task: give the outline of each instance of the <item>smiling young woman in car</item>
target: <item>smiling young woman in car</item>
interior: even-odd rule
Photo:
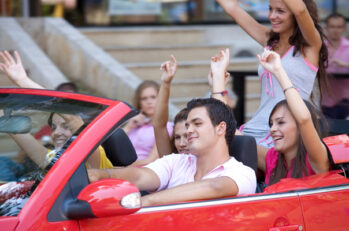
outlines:
[[[274,147],[267,150],[258,148],[258,167],[265,172],[265,181],[267,185],[277,183],[280,179],[289,177],[298,178],[309,175],[316,174],[328,171],[330,166],[326,147],[321,140],[322,136],[318,124],[318,118],[312,105],[308,102],[303,100],[297,90],[293,85],[281,64],[280,56],[276,53],[271,51],[265,50],[262,56],[258,56],[261,64],[265,69],[269,71],[275,76],[284,92],[286,100],[280,101],[273,109],[269,117],[270,133],[274,143]]]

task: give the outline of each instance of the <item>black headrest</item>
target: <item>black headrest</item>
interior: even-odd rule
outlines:
[[[135,150],[132,144],[124,130],[120,128],[117,128],[113,133],[102,145],[105,150],[107,156],[110,161],[112,162],[113,166],[127,166],[133,163],[137,159],[137,155]]]
[[[236,135],[233,140],[232,144],[230,145],[229,150],[230,155],[234,157],[237,160],[241,162],[245,165],[251,167],[253,170],[257,171],[257,148],[255,139],[251,136],[247,136],[243,135],[243,136]]]
[[[329,127],[329,131],[330,135],[347,134],[349,134],[349,120],[335,119],[327,119]]]

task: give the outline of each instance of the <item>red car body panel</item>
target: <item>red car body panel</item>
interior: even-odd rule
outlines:
[[[119,103],[119,101],[103,98],[88,95],[73,93],[58,91],[42,89],[37,89],[17,88],[1,88],[1,93],[16,94],[22,94],[37,95],[55,97],[70,99],[74,99],[83,101],[96,103],[106,105],[114,105],[118,103]]]
[[[306,195],[301,194],[300,198],[303,209],[304,217],[306,221],[306,230],[311,230],[342,231],[349,230],[349,207],[348,205],[349,191],[347,186],[346,188],[338,191],[328,192],[329,191],[323,192],[315,193],[310,195],[304,194]]]
[[[19,218],[17,217],[3,217],[1,218],[0,216],[0,222],[1,230],[15,230],[15,229],[19,222]]]
[[[260,197],[223,199],[215,201],[211,201],[211,204],[206,202],[198,202],[152,207],[144,208],[140,210],[135,214],[131,215],[114,217],[110,218],[81,220],[80,223],[81,230],[85,231],[98,230],[103,227],[107,230],[164,230],[168,231],[177,230],[236,230],[267,230],[272,227],[290,225],[303,225],[303,217],[298,197],[294,194],[291,194],[282,199],[261,199]],[[218,203],[225,203],[220,205]]]
[[[143,208],[133,215],[119,216],[107,219],[106,218],[81,220],[80,223],[81,230],[98,230],[98,227],[105,227],[109,230],[186,230],[189,226],[191,231],[198,230],[268,230],[275,227],[286,228],[281,230],[300,230],[299,228],[306,230],[331,230],[329,226],[338,219],[334,215],[338,213],[333,211],[333,221],[326,224],[329,229],[319,229],[319,224],[316,219],[308,224],[308,220],[303,215],[302,209],[306,212],[305,207],[311,207],[320,214],[325,210],[329,210],[325,206],[332,207],[332,211],[338,207],[342,207],[342,218],[348,216],[349,208],[349,180],[341,175],[338,170],[332,172],[311,176],[300,179],[285,179],[281,182],[267,188],[268,193],[256,194],[246,197],[240,197],[226,198],[217,200],[193,202],[171,205],[167,205]],[[318,205],[316,201],[307,201],[303,206],[303,196],[301,202],[299,195],[295,190],[307,190],[303,194],[312,194],[307,197],[327,197],[327,188],[319,191],[315,189],[344,184],[347,189],[340,199],[326,200],[326,205],[320,210],[316,210]],[[345,219],[338,223],[338,227],[349,226],[349,220]],[[341,203],[341,205],[334,206],[330,203]],[[313,196],[311,188],[315,190],[315,194]],[[313,228],[307,229],[308,226],[318,228]],[[309,214],[308,216],[314,217],[314,215]]]
[[[287,192],[291,191],[308,189],[324,187],[336,185],[347,184],[349,184],[349,180],[341,175],[339,170],[335,170],[337,171],[325,172],[327,173],[318,174],[302,178],[303,179],[288,178],[282,179],[279,183],[272,185],[268,187],[264,190],[263,194],[266,194],[282,192]]]

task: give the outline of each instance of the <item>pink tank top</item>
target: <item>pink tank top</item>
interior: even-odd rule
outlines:
[[[273,171],[277,164],[279,153],[280,152],[275,151],[274,148],[270,148],[267,153],[265,159],[265,181],[266,185],[269,185],[271,175]],[[306,157],[306,167],[309,175],[312,175],[316,174],[310,165],[310,164],[308,160],[308,154]],[[288,170],[286,178],[291,178],[291,173],[292,173],[291,169],[288,169]]]

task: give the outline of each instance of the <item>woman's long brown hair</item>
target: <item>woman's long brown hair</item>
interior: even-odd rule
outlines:
[[[304,145],[300,134],[298,140],[298,147],[296,156],[292,162],[291,171],[291,178],[300,178],[309,175],[306,166],[306,158],[307,152]],[[326,120],[322,114],[318,111],[315,108],[310,102],[304,100],[305,103],[311,115],[312,120],[315,128],[320,138],[326,137],[327,133],[327,128],[328,128]],[[283,153],[279,153],[276,167],[272,171],[269,181],[269,185],[275,184],[287,176],[287,168],[285,163],[286,161]],[[270,122],[271,118],[274,113],[278,108],[283,107],[290,111],[286,100],[283,100],[276,104],[271,113],[269,119],[269,126],[271,126]]]
[[[319,59],[317,77],[320,93],[320,102],[322,98],[321,95],[322,90],[328,90],[328,80],[327,73],[326,69],[328,65],[328,51],[324,41],[326,37],[323,32],[323,30],[319,23],[318,13],[316,3],[312,0],[303,0],[312,19],[314,23],[315,27],[319,32],[322,43],[319,53]],[[293,33],[289,39],[289,44],[295,46],[293,54],[294,57],[299,51],[302,55],[305,47],[309,45],[304,38],[295,19],[295,28]],[[280,34],[271,31],[269,37],[267,45],[273,47],[276,45],[280,38]]]

